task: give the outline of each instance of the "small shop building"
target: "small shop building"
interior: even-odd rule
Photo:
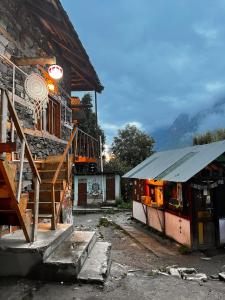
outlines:
[[[180,149],[171,150],[155,153],[133,169],[124,175],[125,178],[132,179],[132,187],[133,217],[136,219],[182,244],[194,249],[203,249],[222,246],[225,244],[225,141],[220,141],[209,144],[193,146]]]
[[[101,206],[104,202],[108,205],[114,204],[116,200],[120,198],[120,175],[113,173],[107,173],[100,173],[92,174],[89,173],[85,174],[75,174],[74,179],[74,208],[78,207],[92,207]]]

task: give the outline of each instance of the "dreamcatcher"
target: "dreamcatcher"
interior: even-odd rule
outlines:
[[[48,88],[46,83],[43,77],[36,73],[30,73],[32,74],[28,75],[24,83],[24,87],[26,92],[29,98],[29,103],[28,101],[29,108],[33,110],[36,123],[41,116],[42,111],[46,109],[47,108],[48,100]]]

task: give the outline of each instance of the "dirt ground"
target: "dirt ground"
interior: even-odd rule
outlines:
[[[97,227],[99,219],[103,214],[89,214],[74,216],[74,222],[76,227],[83,230],[98,230],[99,239],[112,242],[111,258],[112,262],[110,275],[107,280],[104,286],[89,284],[72,284],[45,282],[14,278],[4,278],[0,280],[0,299],[8,299],[12,300],[17,299],[70,299],[83,300],[108,299],[129,299],[133,300],[140,299],[155,299],[159,300],[164,299],[225,299],[225,282],[211,279],[206,282],[198,282],[183,280],[175,277],[162,275],[155,275],[152,270],[167,267],[165,266],[176,265],[183,267],[194,267],[200,272],[206,273],[209,276],[217,273],[221,270],[225,270],[225,251],[209,257],[209,260],[205,260],[205,255],[200,252],[184,255],[179,254],[171,256],[160,258],[136,242],[123,232],[113,226]],[[112,219],[122,218],[125,222],[133,224],[127,212],[108,216]],[[171,241],[156,237],[164,244],[169,245]],[[141,230],[146,230],[142,225],[134,222],[133,226],[139,226]]]

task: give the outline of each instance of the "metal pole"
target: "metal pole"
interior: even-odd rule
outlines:
[[[98,126],[98,118],[97,105],[97,93],[95,90],[95,108],[96,122],[96,130]]]
[[[104,181],[103,166],[102,151],[102,138],[100,135],[100,159],[101,169],[102,185],[102,201],[104,204],[105,200],[105,196]]]

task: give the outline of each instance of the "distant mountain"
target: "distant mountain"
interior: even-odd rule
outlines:
[[[192,139],[196,134],[204,132],[208,130],[213,130],[221,127],[225,128],[225,99],[221,98],[209,108],[201,111],[197,113],[192,117],[185,113],[181,113],[174,121],[170,126],[164,127],[159,128],[151,133],[156,142],[156,147],[155,147],[157,151],[170,149],[183,147],[187,146],[192,145]]]

